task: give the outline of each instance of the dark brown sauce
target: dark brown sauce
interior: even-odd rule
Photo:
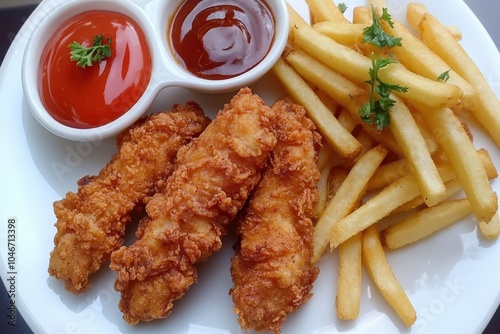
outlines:
[[[171,28],[169,33],[173,49],[179,62],[189,71],[200,78],[221,80],[237,76],[248,71],[259,63],[265,57],[269,50],[274,36],[274,19],[271,12],[265,3],[259,0],[186,0],[179,8],[172,21]]]

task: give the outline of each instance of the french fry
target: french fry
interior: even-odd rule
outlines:
[[[486,171],[480,160],[478,159],[476,150],[459,120],[451,109],[448,108],[444,109],[423,111],[422,114],[429,127],[433,129],[434,135],[440,144],[446,156],[456,171],[456,175],[462,184],[467,197],[470,201],[475,215],[478,221],[490,221],[493,216],[498,210],[498,199],[490,184]]]
[[[341,108],[337,102],[332,99],[326,94],[322,91],[318,89],[314,90],[316,94],[326,107],[330,110],[333,115],[338,115],[339,111]],[[351,132],[347,127],[346,129],[350,132]]]
[[[272,70],[295,101],[304,106],[309,116],[314,122],[325,139],[340,156],[347,159],[353,159],[357,157],[362,149],[361,145],[352,134],[344,129],[326,106],[321,101],[315,93],[301,77],[281,58],[273,67]]]
[[[381,165],[370,180],[367,186],[367,192],[371,192],[376,190],[380,190],[396,180],[406,175],[411,174],[411,166],[405,158],[397,160]]]
[[[406,326],[410,326],[416,322],[416,313],[407,295],[397,280],[391,267],[387,260],[382,244],[381,244],[378,232],[375,226],[371,226],[363,232],[362,245],[362,254],[363,262],[371,279],[384,299],[395,311],[402,320]]]
[[[330,21],[331,22],[348,22],[348,21],[343,14],[335,4],[332,0],[306,0],[307,5],[308,4],[310,12],[314,17],[316,22]]]
[[[412,167],[411,169],[415,177],[426,204],[432,206],[440,202],[443,198],[445,194],[445,186],[439,175],[437,168],[431,156],[424,138],[421,133],[410,111],[400,99],[395,96],[393,98],[396,102],[390,113],[391,128],[390,128],[404,155]]]
[[[470,110],[476,118],[488,132],[499,147],[500,145],[500,112],[500,101],[495,94],[480,70],[463,48],[440,22],[440,21],[429,13],[426,13],[422,19],[419,26],[425,44],[427,45],[447,63],[452,69],[458,73],[474,87],[478,95],[479,99],[478,105]]]
[[[334,161],[336,157],[334,152],[332,148],[326,143],[323,143],[322,147],[319,153],[318,160],[318,168],[320,171],[325,168],[326,165],[332,162],[332,165],[336,164],[331,161]]]
[[[313,28],[322,34],[331,38],[337,42],[346,46],[354,44],[360,44],[362,40],[362,35],[363,31],[368,25],[364,24],[340,23],[330,22],[321,22],[314,24]]]
[[[489,222],[481,221],[479,223],[479,229],[481,233],[485,238],[490,240],[497,239],[500,235],[500,222],[498,212],[497,212]]]
[[[331,169],[330,174],[328,180],[328,204],[330,201],[332,199],[337,192],[340,187],[347,177],[348,173],[348,171],[340,167],[336,166]]]
[[[353,320],[357,318],[359,313],[361,297],[362,279],[362,233],[359,233],[346,241],[339,246],[338,251],[339,266],[337,290],[336,305],[338,318],[344,320]]]
[[[366,95],[367,91],[359,85],[356,84],[339,73],[332,70],[311,56],[300,50],[292,50],[287,54],[285,59],[289,62],[300,75],[313,84],[335,101],[344,107],[349,104],[353,98]]]
[[[387,154],[387,150],[379,145],[370,150],[358,159],[358,160],[349,172],[349,174],[336,192],[334,196],[325,209],[315,226],[314,237],[314,252],[312,260],[313,263],[317,262],[322,255],[329,241],[332,228],[338,221],[349,214],[364,194],[368,181]]]
[[[416,2],[410,2],[407,6],[407,13],[406,17],[409,25],[412,28],[416,31],[419,31],[419,25],[423,17],[427,11],[427,7],[422,3]]]
[[[318,191],[319,195],[319,199],[317,204],[316,209],[318,216],[322,216],[321,215],[324,210],[325,209],[328,197],[328,180],[330,172],[331,167],[331,163],[327,162],[320,171],[320,178],[317,184]]]
[[[439,150],[439,146],[436,141],[431,131],[421,116],[420,113],[416,112],[412,112],[413,118],[414,118],[427,145],[429,152],[433,155]]]
[[[403,177],[395,181],[374,196],[353,212],[333,224],[330,235],[330,244],[331,248],[336,248],[342,243],[356,234],[361,232],[389,215],[393,211],[400,206],[418,196],[420,193],[414,176],[410,174]]]
[[[454,26],[446,26],[446,28],[449,32],[455,39],[455,40],[460,41],[462,40],[462,32],[458,27]]]
[[[355,136],[357,140],[361,143],[363,148],[361,153],[360,156],[364,154],[370,149],[377,145],[378,143],[374,140],[372,136],[362,129],[359,129],[361,130],[357,132]],[[350,170],[355,163],[356,163],[357,159],[353,159],[355,160],[342,160],[340,164],[344,169]]]
[[[413,30],[418,31],[419,29],[419,25],[423,17],[427,11],[427,9],[425,5],[421,3],[417,2],[410,2],[407,6],[407,20],[409,25]],[[454,26],[446,26],[446,28],[455,39],[455,40],[460,41],[462,38],[462,33],[458,27]]]
[[[343,45],[320,33],[311,27],[289,6],[291,26],[290,32],[292,43],[321,62],[335,71],[360,84],[369,80],[369,75],[368,70],[371,66],[371,59]],[[422,103],[429,106],[438,107],[447,107],[456,105],[462,98],[462,92],[459,87],[449,84],[428,79],[414,73],[397,64],[390,64],[379,71],[379,77],[383,80],[387,82],[409,88],[406,93],[401,93],[402,97]]]
[[[426,205],[422,196],[418,196],[402,205],[392,212],[392,214],[396,214],[396,213],[408,211]],[[452,179],[445,183],[446,192],[444,200],[453,196],[463,190],[462,186],[458,179]]]
[[[387,248],[394,249],[405,246],[423,239],[451,225],[461,219],[472,213],[472,208],[468,199],[460,199],[452,201],[444,201],[432,207],[421,210],[417,214],[389,226],[381,232],[382,239]]]
[[[486,173],[487,179],[494,179],[498,177],[498,172],[494,165],[490,155],[486,149],[478,149],[477,152],[477,156],[474,157],[483,167]],[[438,164],[438,169],[442,178],[448,180],[452,179],[457,177],[452,166],[452,165],[448,159]]]
[[[347,110],[343,108],[340,113],[338,117],[339,122],[350,132],[352,133],[352,132],[358,124],[356,121]]]
[[[377,142],[373,139],[374,138],[365,131],[362,130],[357,133],[356,138],[362,145],[363,149],[361,154],[363,154],[376,145],[377,145]]]

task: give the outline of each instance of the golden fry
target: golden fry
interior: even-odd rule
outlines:
[[[431,130],[429,128],[419,113],[415,112],[412,112],[412,115],[419,128],[422,135],[423,136],[428,148],[429,152],[433,155],[439,150],[439,146],[434,137]]]
[[[426,6],[424,4],[417,2],[410,2],[407,6],[407,20],[410,27],[416,31],[420,30],[419,29],[419,25],[427,10]],[[462,33],[458,27],[452,26],[444,26],[454,38],[459,42],[462,38]]]
[[[354,118],[353,118],[349,112],[349,111],[344,108],[345,109],[342,109],[338,116],[339,121],[348,131],[352,133],[352,132],[358,124]]]
[[[330,172],[331,167],[331,163],[327,162],[320,171],[320,178],[317,184],[317,187],[319,195],[319,199],[317,203],[317,209],[316,207],[317,215],[320,216],[324,210],[325,209],[328,197],[328,180]]]
[[[362,280],[362,233],[358,233],[340,245],[338,249],[339,267],[337,291],[336,304],[338,318],[344,320],[355,320],[358,316],[360,307]]]
[[[387,150],[380,146],[377,146],[363,155],[359,159],[350,171],[347,177],[335,194],[316,224],[314,234],[314,253],[312,262],[314,263],[319,260],[328,244],[332,227],[341,219],[349,214],[364,194],[368,181],[387,154]]]
[[[426,205],[422,196],[418,196],[402,205],[392,212],[394,213],[404,212]],[[447,199],[463,190],[461,183],[456,178],[450,180],[445,183],[446,192],[443,200]]]
[[[362,145],[363,147],[362,154],[366,153],[368,150],[377,145],[377,143],[372,136],[371,136],[365,131],[362,130],[357,133],[356,138]]]
[[[445,186],[439,175],[437,168],[431,156],[424,138],[421,133],[410,111],[400,99],[394,96],[393,98],[396,102],[390,114],[391,130],[403,152],[404,155],[412,167],[411,170],[415,177],[426,204],[430,206],[437,204],[442,200],[445,194]]]
[[[313,25],[314,29],[323,34],[331,38],[337,42],[344,45],[348,45],[357,44],[361,43],[363,30],[368,26],[365,24],[340,23],[332,22],[320,22]]]
[[[416,313],[408,297],[397,280],[388,262],[382,245],[380,241],[378,232],[375,226],[371,226],[363,232],[362,249],[363,262],[373,282],[376,286],[378,290],[386,301],[392,307],[407,326],[411,326],[416,320]]]
[[[367,191],[369,192],[381,189],[387,186],[396,180],[402,177],[411,173],[411,167],[406,159],[398,159],[400,160],[393,161],[380,166],[374,174],[370,180],[368,184]]]
[[[348,171],[340,167],[335,167],[331,169],[328,181],[328,199],[329,197],[328,203],[332,199],[337,192],[342,184],[343,184],[348,175]]]
[[[325,21],[336,22],[348,22],[348,21],[343,14],[335,4],[332,0],[306,0],[307,5],[308,4],[311,15],[315,18],[315,22],[321,22]]]
[[[438,231],[443,229],[451,225],[457,221],[472,213],[472,209],[470,202],[466,199],[462,199],[451,201],[444,201],[434,206],[420,211],[415,215],[391,225],[382,231],[381,235],[384,243],[389,249],[396,249],[423,239]]]
[[[446,61],[451,68],[458,73],[474,87],[478,95],[479,99],[478,105],[470,110],[477,119],[489,133],[498,146],[500,146],[500,113],[500,101],[490,86],[478,67],[459,43],[440,22],[437,18],[428,13],[426,13],[419,26],[424,42],[437,54]]]
[[[500,222],[498,212],[497,212],[489,222],[481,221],[479,223],[479,229],[482,235],[487,239],[494,240],[492,239],[497,239],[500,235]]]
[[[498,210],[498,199],[496,194],[493,190],[484,167],[478,158],[476,150],[459,120],[451,109],[447,108],[438,110],[427,110],[422,114],[429,127],[433,129],[434,135],[440,144],[447,158],[453,166],[467,196],[471,203],[476,217],[478,221],[489,221]]]
[[[287,54],[286,59],[302,77],[309,81],[342,106],[345,106],[349,104],[353,98],[367,95],[367,90],[359,85],[354,83],[353,82],[337,72],[331,69],[313,57],[300,50],[293,50]]]
[[[318,169],[321,170],[326,167],[326,165],[331,163],[333,165],[335,164],[334,161],[336,157],[334,152],[328,144],[324,143],[319,153],[318,160]]]

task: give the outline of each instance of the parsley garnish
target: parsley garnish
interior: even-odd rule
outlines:
[[[387,46],[387,47],[391,48],[397,46],[401,46],[401,38],[398,38],[386,33],[382,28],[380,24],[380,20],[385,20],[392,28],[394,23],[393,23],[391,15],[388,12],[387,8],[382,8],[382,15],[380,18],[374,6],[371,5],[372,12],[373,22],[371,26],[367,27],[363,30],[363,38],[362,42],[366,43],[370,43],[380,48]]]
[[[344,14],[348,7],[347,6],[345,3],[338,3],[337,7],[340,11],[343,15]]]
[[[449,74],[450,70],[448,70],[444,72],[439,75],[437,79],[438,81],[442,81],[445,82],[449,80],[450,76]]]
[[[101,35],[96,35],[92,41],[92,47],[84,47],[79,43],[75,41],[70,44],[69,47],[71,49],[70,56],[70,60],[77,62],[77,66],[84,68],[87,66],[92,66],[94,62],[101,62],[103,58],[111,56],[111,50],[110,45],[112,41],[111,38],[106,38],[107,44],[102,44],[103,39],[104,41],[104,37],[101,33]]]
[[[372,68],[369,69],[370,80],[365,82],[371,84],[370,95],[370,100],[359,109],[359,113],[363,121],[369,124],[376,125],[377,131],[381,131],[385,127],[390,127],[390,121],[389,112],[395,104],[395,100],[391,99],[390,96],[392,91],[405,93],[409,88],[394,84],[390,84],[383,81],[378,77],[378,71],[383,68],[392,63],[398,62],[390,57],[375,60],[373,53],[372,55]],[[378,95],[379,99],[375,101],[375,95]]]

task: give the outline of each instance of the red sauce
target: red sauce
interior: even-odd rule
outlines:
[[[274,36],[274,20],[272,14],[266,4],[260,0],[186,0],[179,8],[172,21],[170,35],[172,45],[179,62],[189,71],[199,77],[207,79],[224,79],[233,77],[243,73],[254,67],[265,57],[269,50]]]
[[[44,50],[41,59],[41,70],[39,74],[39,87],[43,103],[49,112],[56,120],[65,125],[77,128],[91,128],[106,124],[116,119],[125,113],[142,96],[149,82],[152,64],[150,52],[144,35],[136,23],[123,14],[107,11],[88,11],[75,16],[64,23],[49,41]],[[68,46],[74,41],[86,46],[91,46],[95,35],[104,35],[104,40],[111,37],[111,56],[104,59],[100,62],[84,68],[77,66],[75,61],[70,61],[70,50]]]

